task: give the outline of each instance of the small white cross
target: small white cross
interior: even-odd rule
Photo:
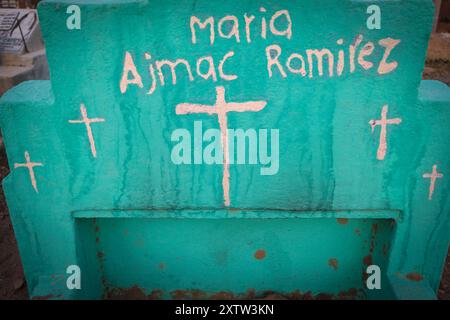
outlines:
[[[429,192],[428,199],[431,200],[434,192],[436,179],[439,178],[443,178],[443,174],[437,172],[437,165],[433,165],[432,169],[432,173],[427,173],[423,174],[423,178],[429,178],[430,180]]]
[[[380,125],[381,128],[380,133],[379,146],[377,150],[377,159],[380,160],[384,160],[386,154],[387,146],[386,136],[387,134],[387,125],[390,124],[400,124],[402,120],[399,118],[387,119],[388,105],[384,105],[382,109],[381,118],[380,120],[370,120],[369,123],[371,125],[372,129],[372,133],[374,132],[375,126]]]
[[[15,163],[14,166],[15,169],[22,167],[24,167],[28,168],[29,173],[32,186],[36,192],[37,193],[39,192],[37,186],[34,170],[33,168],[37,166],[43,166],[43,164],[38,162],[31,162],[29,152],[25,150],[24,156],[25,154],[26,163]]]
[[[106,121],[102,118],[91,118],[93,119],[88,118],[86,109],[85,105],[81,102],[80,108],[82,119],[80,120],[69,120],[68,122],[73,124],[74,123],[78,124],[83,123],[85,124],[92,154],[95,159],[97,155],[95,144],[95,141],[93,135],[91,125],[91,123],[102,122]]]
[[[257,112],[263,109],[267,103],[266,101],[249,101],[240,103],[234,102],[226,102],[225,97],[225,88],[219,85],[216,89],[216,100],[214,105],[207,105],[184,103],[178,104],[176,107],[176,114],[179,115],[202,113],[210,115],[217,115],[221,134],[221,142],[223,150],[224,161],[223,166],[223,173],[222,182],[225,206],[230,206],[229,185],[229,180],[230,176],[229,169],[229,153],[228,146],[227,123],[227,112],[243,112],[250,111]]]

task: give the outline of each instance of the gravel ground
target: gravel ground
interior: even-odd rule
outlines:
[[[16,241],[1,186],[0,187],[0,288],[0,300],[5,299],[28,299],[28,293],[25,283],[24,276]],[[423,76],[424,79],[435,79],[440,80],[450,85],[450,34],[441,33],[432,36],[430,43],[426,66]],[[446,264],[438,294],[439,299],[450,300],[450,255],[448,255]],[[0,136],[0,181],[8,174],[9,170],[2,140]]]

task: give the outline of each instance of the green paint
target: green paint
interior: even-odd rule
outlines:
[[[382,29],[367,30],[367,3],[351,1],[268,1],[257,5],[251,1],[228,2],[206,1],[104,1],[100,4],[81,0],[81,30],[66,29],[67,7],[72,1],[41,2],[39,9],[52,80],[24,82],[3,95],[1,102],[1,124],[11,172],[3,183],[31,295],[61,298],[100,298],[115,288],[138,286],[147,294],[162,289],[164,298],[171,298],[174,290],[201,290],[208,295],[227,290],[237,296],[252,288],[258,293],[268,290],[286,293],[296,291],[338,295],[354,287],[361,298],[432,298],[437,288],[449,241],[449,130],[450,94],[447,85],[421,79],[433,10],[430,0],[417,0],[405,2],[387,1],[381,2]],[[173,130],[184,128],[194,136],[194,121],[202,121],[203,130],[220,128],[216,115],[196,114],[176,115],[176,105],[183,103],[214,105],[218,86],[224,87],[226,102],[263,101],[267,103],[259,112],[228,112],[228,129],[279,129],[279,168],[276,175],[260,175],[261,164],[230,164],[230,206],[224,206],[223,164],[175,165],[171,159]],[[387,126],[387,150],[383,160],[377,160],[380,126],[371,131],[370,120],[379,119],[386,104],[388,119],[401,118],[401,123]],[[167,65],[162,67],[165,85],[161,84],[156,65],[163,60],[185,59],[192,69],[192,82],[181,65],[174,85]],[[382,290],[365,290],[363,272],[370,259],[382,269]],[[334,57],[332,77],[325,58],[321,77],[316,62],[310,74],[308,50],[327,48]],[[228,14],[239,20],[239,40],[220,37],[217,24]],[[143,85],[120,86],[127,51],[135,66]],[[77,263],[82,268],[82,290],[69,291],[65,285],[66,267]],[[211,45],[209,29],[197,30],[194,45],[189,23],[191,15],[203,20],[214,16],[215,38]],[[85,106],[89,117],[105,119],[91,124],[96,153],[94,157],[84,124],[68,122],[80,118],[80,104]],[[200,58],[208,55],[213,63],[217,81],[200,77],[195,67]],[[35,168],[37,194],[33,189],[27,168],[13,166],[24,161],[24,151],[43,166]],[[281,47],[280,63],[286,78],[275,64],[268,73],[266,52],[272,44]],[[306,75],[290,72],[285,63],[294,52],[303,57]],[[428,200],[430,180],[421,177],[435,166],[445,176],[437,179],[432,200]],[[276,20],[275,27],[286,35],[275,35],[270,30],[270,18],[279,10],[287,10],[292,24],[288,32],[286,16]],[[360,34],[364,37],[355,51],[355,70],[351,70],[349,47]],[[371,41],[374,51],[363,59],[374,64],[366,71],[358,61],[362,48],[369,53]],[[244,14],[255,16],[248,43]],[[389,53],[385,49],[388,39],[401,40]],[[338,67],[340,49],[346,58],[341,74]],[[263,16],[267,24],[267,38],[260,37]],[[421,282],[407,280],[410,273],[422,275]],[[265,259],[255,259],[256,250],[265,250]],[[151,95],[152,76],[151,65],[157,82]],[[330,258],[339,261],[336,270],[328,264]],[[231,32],[229,21],[223,25],[223,34]],[[299,68],[299,58],[292,60],[291,68]],[[202,72],[206,72],[208,63],[202,62]],[[219,62],[228,56],[221,71]],[[191,155],[205,149],[206,142]],[[232,81],[226,75],[238,76]]]

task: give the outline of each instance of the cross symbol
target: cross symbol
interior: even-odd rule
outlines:
[[[93,135],[91,125],[91,123],[102,122],[106,120],[102,118],[88,118],[88,117],[85,105],[81,102],[80,108],[82,119],[80,120],[70,120],[67,122],[74,124],[84,123],[86,127],[88,137],[90,144],[91,152],[94,158],[96,158],[97,154],[95,145],[95,141]]]
[[[443,174],[437,172],[437,165],[433,165],[432,169],[432,173],[427,173],[423,174],[423,178],[428,178],[430,179],[430,183],[428,199],[431,200],[434,192],[436,179],[439,178],[443,178]]]
[[[372,133],[374,132],[375,126],[380,125],[381,127],[379,143],[379,146],[377,150],[377,159],[380,160],[384,160],[387,148],[387,143],[386,139],[387,131],[387,125],[392,124],[400,124],[402,120],[399,118],[387,119],[388,105],[386,105],[382,107],[381,118],[380,120],[370,120],[369,123],[371,125],[372,129]]]
[[[210,115],[217,115],[221,134],[221,142],[223,150],[223,175],[222,182],[225,206],[230,206],[229,185],[229,180],[230,176],[229,169],[229,155],[227,129],[227,112],[241,112],[250,111],[257,112],[262,110],[266,106],[267,102],[265,101],[251,101],[239,103],[227,102],[225,100],[225,88],[219,85],[216,89],[216,100],[214,105],[207,105],[184,103],[178,104],[176,107],[176,114],[179,115],[204,113]]]
[[[31,162],[29,152],[27,151],[26,150],[24,154],[26,161],[26,163],[15,163],[14,166],[15,169],[22,167],[27,167],[29,172],[31,183],[37,194],[38,192],[38,190],[35,176],[33,168],[37,166],[43,166],[43,164],[38,162]]]

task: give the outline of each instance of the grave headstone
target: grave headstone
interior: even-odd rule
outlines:
[[[37,11],[30,9],[2,9],[0,12],[0,95],[13,86],[25,80],[39,79],[44,80],[49,78],[48,71],[48,67],[45,55],[45,50],[39,25]]]
[[[2,9],[0,12],[0,52],[17,53],[15,54],[34,51],[44,48],[43,45],[39,27],[37,11],[32,9]]]
[[[376,8],[363,1],[239,1],[118,1],[93,2],[54,0],[40,3],[39,12],[52,77],[50,81],[28,81],[7,92],[1,100],[1,122],[11,173],[3,182],[32,297],[71,298],[115,298],[132,293],[149,298],[218,298],[261,297],[272,291],[289,298],[434,298],[449,242],[449,146],[450,96],[448,87],[441,83],[420,81],[433,20],[432,1],[422,0],[377,2]],[[81,268],[81,290],[66,285],[68,266]],[[379,267],[381,288],[371,288],[367,284],[369,266]]]

